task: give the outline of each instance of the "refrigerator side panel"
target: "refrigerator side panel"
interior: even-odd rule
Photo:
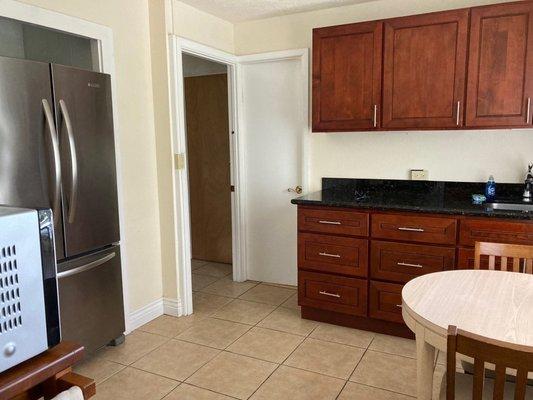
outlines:
[[[119,241],[119,228],[115,156],[110,78],[109,75],[56,65],[52,65],[52,74],[54,90],[54,97],[63,175],[63,207],[66,254],[68,258],[87,253]]]
[[[57,257],[60,259],[64,257],[60,199],[60,175],[59,152],[52,111],[53,107],[49,64],[23,60],[0,57],[0,204],[17,207],[34,208],[53,208]]]

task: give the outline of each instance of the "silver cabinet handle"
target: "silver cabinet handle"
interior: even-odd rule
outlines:
[[[320,252],[319,255],[321,256],[335,258],[341,258],[341,256],[337,254],[332,254],[324,252]]]
[[[375,104],[373,110],[373,126],[374,128],[377,127],[377,106],[378,108],[377,104]]]
[[[461,101],[459,101],[457,102],[456,117],[456,125],[459,126],[460,126],[460,119],[461,105]]]
[[[337,221],[329,221],[325,220],[321,220],[317,222],[321,224],[337,225],[341,225],[341,222]]]
[[[73,223],[75,218],[77,201],[78,187],[78,169],[76,148],[73,133],[73,129],[67,106],[64,100],[60,100],[59,103],[62,116],[65,123],[68,139],[71,164],[70,198],[68,202],[68,222]]]
[[[400,262],[398,262],[397,265],[400,266],[412,267],[419,268],[423,268],[423,266],[419,264],[415,264]]]
[[[113,252],[101,258],[84,265],[67,271],[61,272],[57,274],[57,279],[61,279],[87,271],[95,268],[107,262],[116,256],[116,252]]]
[[[339,298],[342,297],[338,294],[334,293],[330,293],[326,291],[319,291],[319,294],[331,297]]]
[[[403,308],[402,304],[397,304],[396,307]]]
[[[396,228],[401,231],[418,232],[424,232],[424,229],[420,228],[401,227],[400,227]]]
[[[529,96],[527,99],[527,107],[526,120],[526,124],[529,124],[531,111],[531,99]]]
[[[60,213],[61,179],[61,167],[59,147],[56,129],[53,121],[54,121],[53,115],[49,104],[46,99],[42,99],[42,104],[48,128],[48,130],[52,146],[53,161],[54,167],[53,177],[54,179],[51,200],[53,215],[54,225],[57,225]]]

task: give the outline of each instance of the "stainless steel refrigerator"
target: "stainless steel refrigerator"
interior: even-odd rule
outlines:
[[[52,64],[0,57],[0,204],[21,207],[45,207],[53,209],[54,219],[62,338],[83,344],[90,351],[121,339],[125,329],[124,322],[117,192],[110,77],[105,74]]]

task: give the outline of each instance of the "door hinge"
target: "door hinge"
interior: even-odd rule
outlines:
[[[184,153],[174,154],[175,168],[177,170],[181,170],[185,169],[185,155]]]

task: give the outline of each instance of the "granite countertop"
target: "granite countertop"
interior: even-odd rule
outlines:
[[[428,181],[357,179],[322,178],[322,184],[323,190],[293,199],[291,203],[301,205],[339,207],[366,209],[390,210],[463,215],[529,220],[533,220],[533,212],[498,210],[487,210],[486,206],[473,204],[471,194],[484,194],[485,183]],[[501,202],[522,203],[523,184],[497,184],[497,193],[495,201]]]

